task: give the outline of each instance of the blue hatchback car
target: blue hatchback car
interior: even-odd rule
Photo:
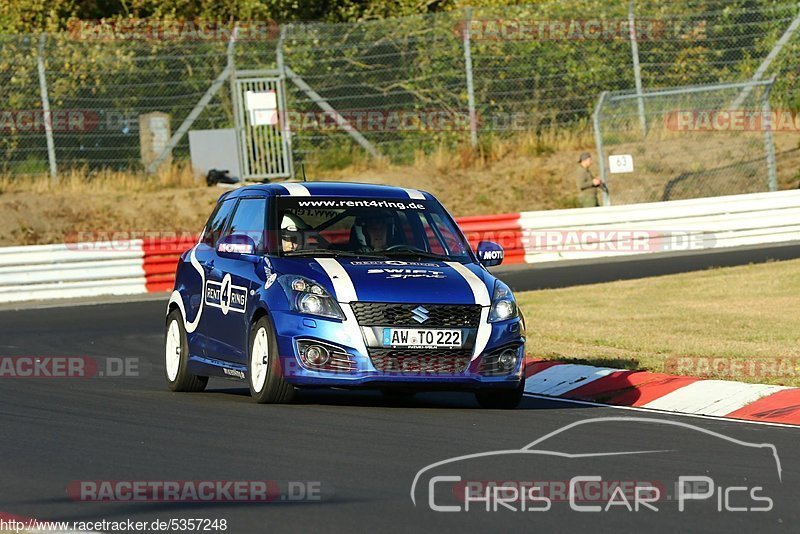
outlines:
[[[247,186],[222,194],[197,244],[181,255],[167,312],[165,344],[165,377],[172,391],[203,391],[210,375],[248,382],[253,399],[264,404],[289,402],[298,387],[376,388],[393,398],[409,397],[417,391],[447,389],[473,391],[482,407],[513,408],[519,404],[524,388],[524,323],[509,287],[485,269],[503,260],[503,249],[493,242],[481,242],[474,253],[452,217],[431,194],[411,189],[370,184],[306,182]]]

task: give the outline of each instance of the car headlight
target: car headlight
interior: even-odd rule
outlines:
[[[510,288],[500,280],[496,280],[488,320],[491,322],[498,322],[514,318],[518,316],[518,311],[516,303]]]
[[[333,297],[319,284],[305,277],[294,275],[284,275],[278,278],[278,282],[283,288],[294,311],[311,315],[340,319],[344,319],[343,313]]]

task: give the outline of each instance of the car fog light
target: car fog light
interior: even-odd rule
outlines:
[[[499,370],[503,371],[508,372],[512,371],[516,364],[516,355],[514,351],[509,349],[505,351],[499,356],[498,361],[498,366]]]
[[[305,362],[314,366],[320,366],[324,365],[329,361],[330,357],[328,350],[321,346],[317,345],[310,345],[305,351],[303,355]]]

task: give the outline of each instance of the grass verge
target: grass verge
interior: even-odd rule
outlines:
[[[524,311],[528,329],[528,356],[637,370],[645,370],[740,381],[800,386],[800,329],[798,325],[798,296],[800,292],[800,260],[710,270],[699,272],[552,290],[525,292],[517,295],[520,307]]]

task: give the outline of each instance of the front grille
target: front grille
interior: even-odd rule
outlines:
[[[481,305],[405,304],[362,302],[356,302],[351,305],[358,323],[362,326],[424,327],[429,328],[452,328],[477,327],[480,321]],[[421,305],[427,312],[429,319],[421,323],[415,320],[412,311]]]
[[[465,371],[471,359],[471,352],[462,350],[441,350],[421,352],[417,349],[379,349],[371,348],[370,357],[374,367],[380,372],[417,375],[445,375],[460,374]]]

